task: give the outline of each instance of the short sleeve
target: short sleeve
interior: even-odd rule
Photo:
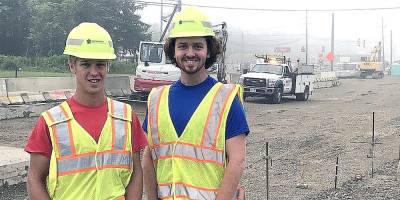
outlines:
[[[238,97],[236,96],[234,99],[228,114],[227,122],[226,127],[226,135],[225,139],[227,140],[231,138],[242,134],[246,134],[246,135],[250,132],[243,107],[243,106]]]
[[[52,149],[50,135],[48,127],[42,115],[40,117],[37,122],[30,135],[26,145],[25,147],[25,151],[29,153],[38,153],[43,155],[49,158],[51,157]]]

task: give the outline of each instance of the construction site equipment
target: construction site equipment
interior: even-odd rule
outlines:
[[[371,52],[371,55],[364,61],[359,63],[360,74],[360,78],[367,78],[368,76],[372,76],[372,78],[378,78],[380,79],[384,77],[384,63],[382,59],[381,53],[382,53],[381,43],[379,42],[378,46],[375,46]]]
[[[215,35],[221,42],[222,46],[222,50],[221,54],[218,58],[216,63],[217,65],[217,77],[218,81],[223,83],[227,83],[226,78],[226,71],[225,58],[226,46],[228,38],[227,26],[225,22],[213,26],[213,29],[215,33]]]
[[[168,60],[163,50],[164,43],[156,42],[141,42],[140,45],[138,60],[138,65],[136,69],[136,74],[134,78],[134,90],[132,96],[133,99],[145,100],[151,89],[158,86],[171,84],[175,81],[179,79],[180,75],[180,70],[172,64],[170,60]]]
[[[239,77],[239,82],[244,88],[244,101],[248,97],[254,96],[255,97],[266,97],[271,103],[278,104],[282,102],[282,96],[289,96],[294,95],[296,96],[296,100],[307,101],[310,94],[312,94],[315,77],[313,71],[313,66],[306,65],[304,66],[298,66],[294,69],[292,68],[290,60],[283,56],[260,56],[256,55],[257,63],[251,68],[249,73],[244,74]]]

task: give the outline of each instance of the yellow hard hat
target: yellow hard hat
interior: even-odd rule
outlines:
[[[94,59],[114,59],[116,58],[111,37],[107,31],[102,27],[95,23],[84,22],[72,29],[67,38],[65,47],[64,54],[73,56],[81,58]]]
[[[185,37],[206,36],[215,36],[214,32],[213,32],[211,23],[208,21],[208,17],[201,12],[197,9],[193,7],[189,7],[176,14],[172,22],[172,27],[170,31],[169,38]]]

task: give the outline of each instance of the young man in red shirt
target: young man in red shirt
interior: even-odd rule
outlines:
[[[58,106],[42,113],[28,140],[25,151],[30,153],[30,165],[28,175],[28,192],[31,200],[58,199],[69,199],[74,200],[85,199],[141,199],[143,182],[139,151],[147,145],[147,140],[136,115],[129,105],[106,98],[104,91],[104,82],[109,69],[111,60],[115,59],[114,51],[111,38],[107,31],[95,23],[82,23],[73,29],[68,36],[64,53],[69,56],[69,67],[76,79],[76,91],[74,95]]]

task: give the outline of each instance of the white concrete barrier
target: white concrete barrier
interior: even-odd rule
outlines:
[[[26,103],[32,103],[41,102],[45,101],[45,100],[44,96],[40,93],[21,93],[21,96],[25,104]]]
[[[126,96],[125,93],[129,91],[131,91],[131,80],[130,76],[110,76],[112,77],[108,77],[105,83],[105,89],[107,94],[113,96],[121,97],[122,96]]]
[[[50,91],[42,92],[43,95],[46,101],[57,101],[66,100],[67,98],[65,94],[65,91],[63,90],[53,90],[55,91]]]
[[[10,104],[23,104],[24,102],[23,97],[22,99],[21,93],[26,93],[26,91],[20,91],[16,92],[8,92],[8,98],[10,102]]]
[[[12,185],[27,181],[26,180],[29,161],[29,154],[25,152],[22,148],[16,148],[12,147],[0,146],[0,186],[7,185]]]
[[[8,78],[7,81],[7,91],[10,92],[22,92],[20,91],[29,92],[34,92],[38,93],[46,91],[63,90],[67,90],[74,89],[76,84],[75,83],[75,78],[73,77],[30,77],[26,78]]]
[[[315,81],[318,82],[329,81],[338,79],[335,72],[333,71],[329,71],[331,72],[321,72],[317,74],[316,75]]]
[[[0,104],[7,105],[11,104],[10,103],[10,102],[7,96],[0,96]]]
[[[340,82],[334,71],[331,71],[327,72],[321,72],[316,74],[315,77],[314,87],[315,89],[332,87],[340,85]]]
[[[7,90],[6,79],[0,79],[0,97],[7,96]]]
[[[6,105],[10,104],[10,102],[8,98],[7,90],[6,79],[0,79],[0,104],[6,104]]]
[[[0,79],[0,104],[16,104],[31,103],[47,101],[61,101],[70,97],[74,94],[76,85],[74,77],[33,77],[29,78],[6,78]],[[131,85],[133,88],[133,77],[126,75],[110,75],[105,82],[105,88],[107,95],[121,97],[129,96],[131,92]]]

